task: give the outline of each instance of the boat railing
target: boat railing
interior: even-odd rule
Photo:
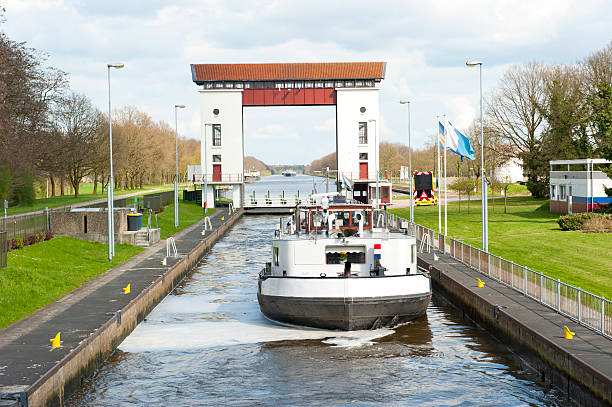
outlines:
[[[406,222],[415,231],[414,235],[425,247],[447,254],[471,268],[521,293],[525,296],[574,320],[580,324],[612,340],[612,301],[584,290],[530,269],[457,240],[446,236],[433,230],[387,213],[387,220],[391,222]]]

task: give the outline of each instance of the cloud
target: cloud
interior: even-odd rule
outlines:
[[[575,0],[501,0],[494,2],[483,0],[416,2],[391,0],[382,4],[364,0],[350,2],[258,0],[249,1],[177,0],[170,3],[160,0],[8,0],[3,2],[7,10],[3,29],[14,41],[22,41],[50,55],[49,63],[70,73],[72,89],[88,95],[100,109],[106,110],[108,102],[106,62],[125,61],[125,69],[111,72],[112,102],[114,107],[132,105],[144,108],[156,120],[174,121],[173,104],[187,104],[179,119],[186,137],[200,138],[198,87],[191,82],[189,63],[285,62],[314,61],[387,61],[387,75],[381,86],[381,137],[388,141],[406,142],[407,110],[398,100],[408,98],[411,102],[412,146],[423,146],[435,129],[435,114],[446,113],[459,125],[470,122],[478,113],[478,72],[463,65],[468,58],[484,59],[483,88],[485,94],[492,89],[508,66],[533,61],[571,64],[610,42],[609,17],[612,13],[612,3],[605,0],[582,2]],[[277,113],[245,113],[245,146],[262,158],[310,161],[335,149],[335,141],[329,135],[335,125],[335,114],[314,108],[298,112],[274,109]]]

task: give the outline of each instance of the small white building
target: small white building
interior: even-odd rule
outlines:
[[[507,182],[516,183],[525,181],[523,170],[523,163],[521,159],[516,158],[512,158],[502,165],[495,169],[495,179],[501,182]]]
[[[604,159],[578,159],[574,160],[560,160],[550,161],[550,211],[558,213],[590,212],[602,205],[608,205],[612,203],[612,199],[606,195],[604,187],[612,188],[612,180],[604,172],[600,170],[601,166],[612,164],[612,162]]]

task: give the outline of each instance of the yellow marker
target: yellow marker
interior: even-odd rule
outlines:
[[[478,287],[481,288],[485,286],[485,283],[480,279],[478,279]]]
[[[52,349],[53,348],[61,347],[60,346],[60,333],[62,332],[58,332],[56,336],[54,338],[50,339]]]
[[[230,211],[228,211],[228,216],[232,214],[232,212]]]
[[[130,284],[129,284],[124,288],[123,289],[124,294],[129,294],[130,292]]]
[[[567,339],[573,339],[573,337],[575,334],[574,332],[570,331],[570,329],[566,326],[564,326],[564,338]]]
[[[222,217],[221,220],[224,221],[224,217]]]

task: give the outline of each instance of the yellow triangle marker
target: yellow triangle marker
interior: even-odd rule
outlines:
[[[224,217],[222,217],[221,220],[224,221]]]
[[[61,332],[58,332],[56,336],[54,338],[50,339],[52,349],[53,348],[61,347],[60,346],[60,342],[61,344],[60,337]]]
[[[232,212],[230,211],[228,211],[228,216],[232,214]]]
[[[566,326],[564,326],[564,338],[567,339],[573,339],[573,337],[575,334],[574,332],[570,331],[570,329]]]
[[[124,288],[123,289],[124,294],[129,294],[130,292],[130,284],[129,284]]]
[[[485,285],[485,283],[480,279],[478,279],[478,286],[479,288],[483,288]]]

